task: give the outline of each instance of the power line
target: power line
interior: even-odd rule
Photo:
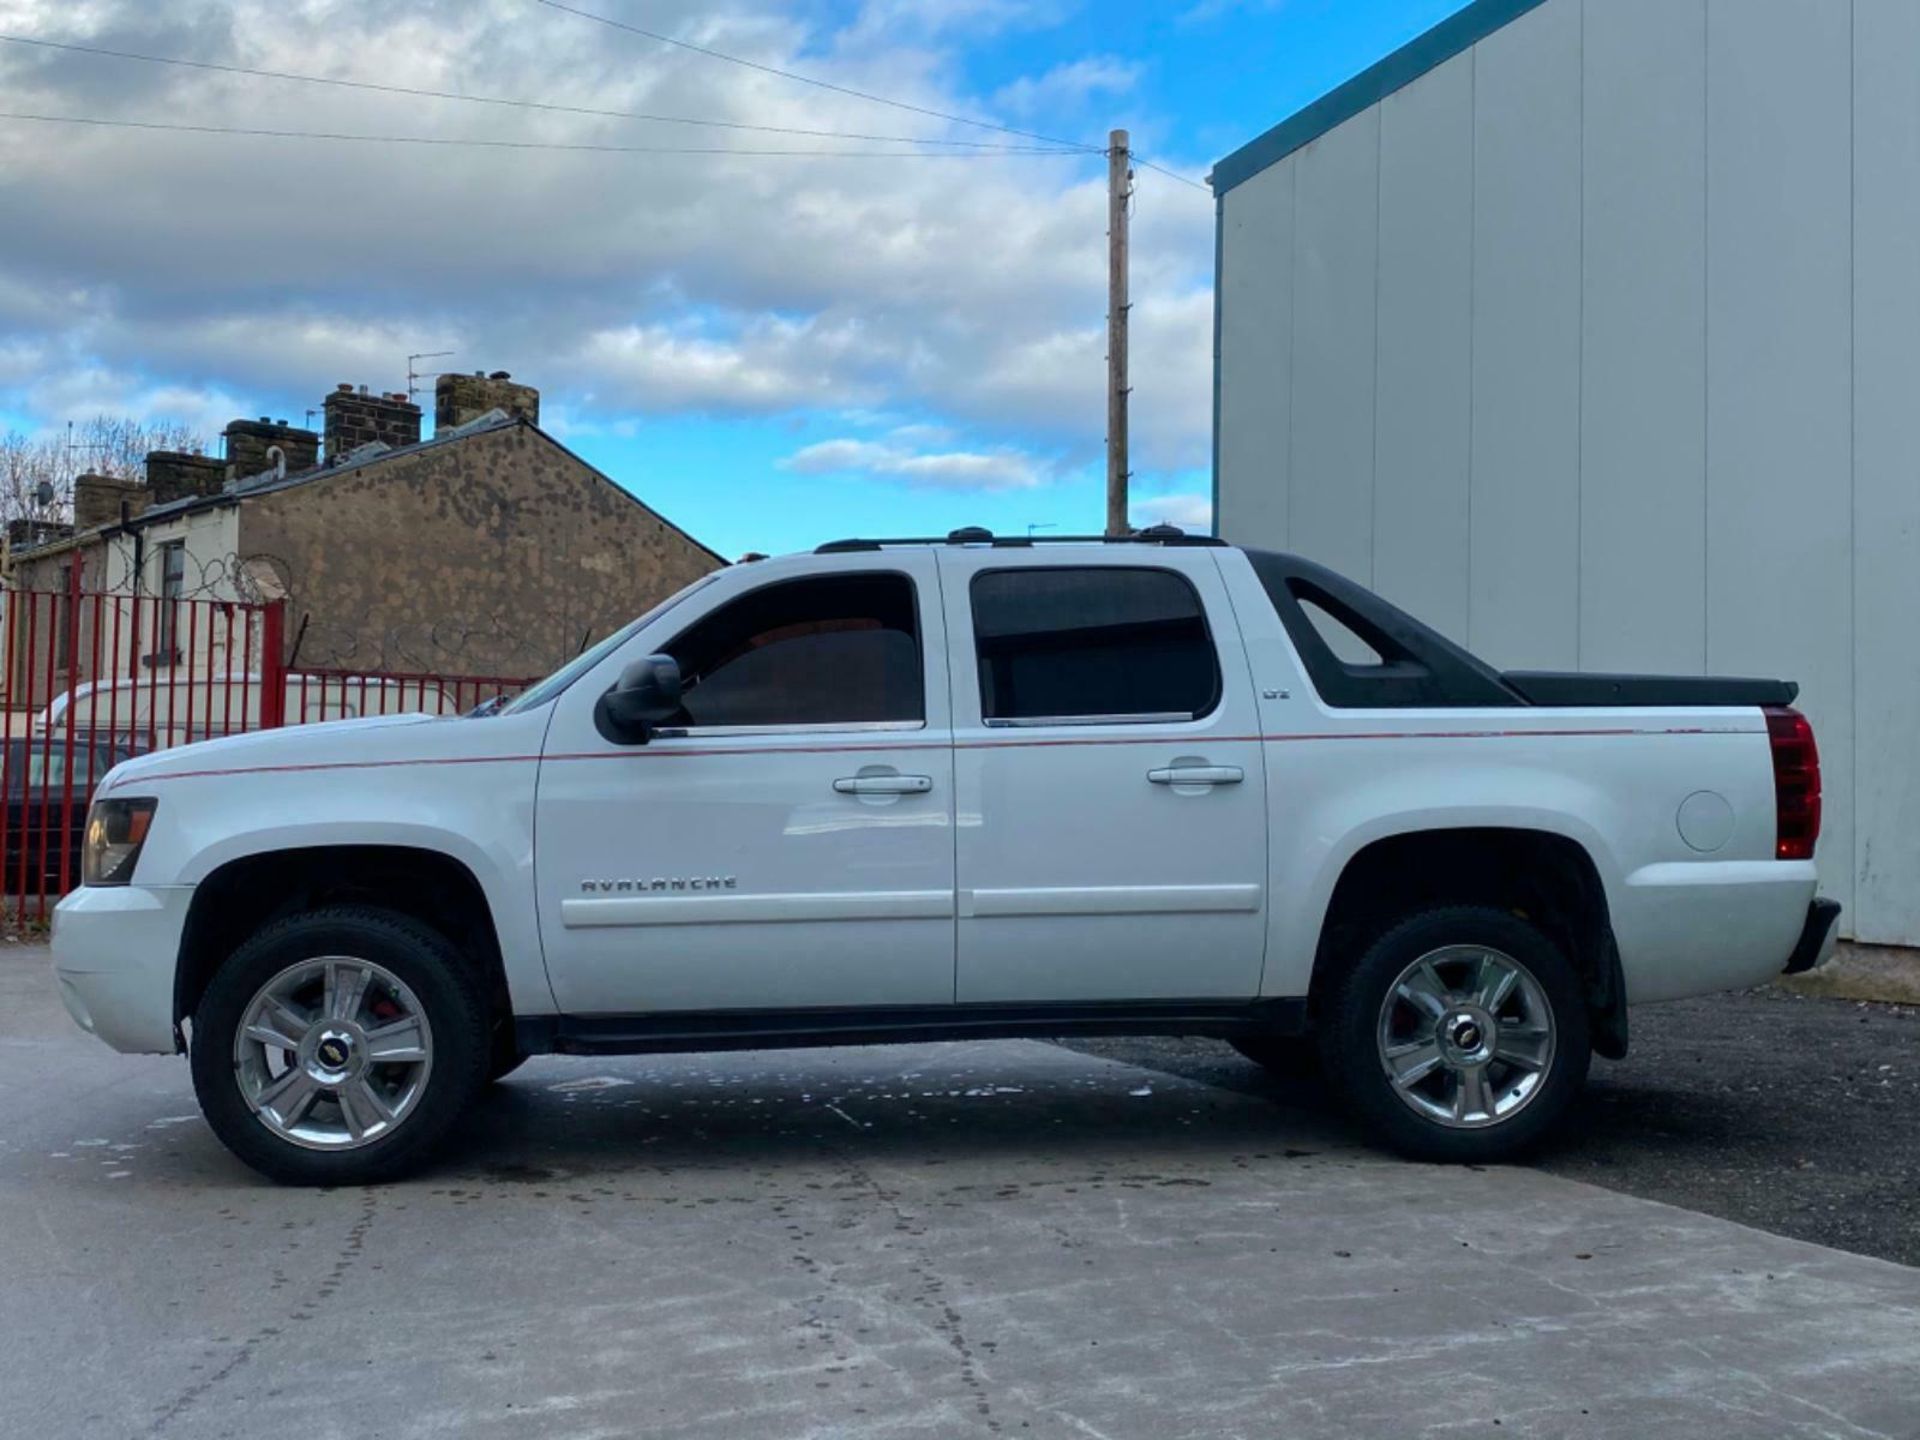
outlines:
[[[478,138],[368,134],[226,126],[0,111],[0,120],[7,120],[213,135],[367,143],[593,153],[765,157],[787,156],[800,157],[980,159],[1000,155],[1079,156],[1083,152],[1054,146],[1027,145],[961,150],[922,150],[772,149],[725,147],[643,146],[569,142],[522,141]]]
[[[778,134],[809,138],[829,138],[876,142],[982,148],[997,142],[874,134],[801,128],[643,112],[632,112],[483,95],[478,95],[165,56],[0,33],[0,42],[37,48],[234,75],[414,97],[594,117]]]
[[[546,7],[695,53],[843,95],[954,123],[978,127],[1083,152],[1104,153],[1105,147],[1093,146],[917,105],[826,81],[747,59],[565,4],[558,0],[535,0]]]
[[[1134,151],[1132,158],[1136,165],[1156,172],[1190,187],[1211,194],[1210,187],[1203,183],[1195,181],[1173,170],[1146,159]]]

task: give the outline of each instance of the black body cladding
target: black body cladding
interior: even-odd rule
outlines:
[[[1316,563],[1290,555],[1247,549],[1247,556],[1322,699],[1334,707],[1359,709],[1456,708],[1760,707],[1790,705],[1799,691],[1795,682],[1769,679],[1514,671],[1503,674],[1364,587]],[[1307,612],[1312,605],[1376,653],[1376,661],[1355,664],[1338,656]]]
[[[1502,678],[1531,704],[1546,707],[1625,707],[1782,706],[1791,704],[1799,692],[1796,682],[1756,678],[1665,676],[1590,673],[1507,671]]]
[[[1319,695],[1329,704],[1344,708],[1450,708],[1513,707],[1529,703],[1484,662],[1362,586],[1318,564],[1294,556],[1248,549],[1244,551],[1296,648]],[[1355,664],[1339,658],[1307,613],[1305,605],[1313,605],[1378,653],[1378,663]]]

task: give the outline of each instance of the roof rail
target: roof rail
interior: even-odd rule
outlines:
[[[819,545],[813,553],[826,554],[873,551],[890,546],[980,545],[994,548],[1028,548],[1041,545],[1076,544],[1156,544],[1180,546],[1215,547],[1225,546],[1228,542],[1213,536],[1189,535],[1175,526],[1159,524],[1118,536],[1100,535],[1021,536],[997,537],[989,530],[978,526],[961,527],[942,537],[847,538]]]

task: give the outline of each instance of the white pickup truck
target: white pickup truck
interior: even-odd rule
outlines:
[[[204,1115],[238,1157],[285,1182],[336,1183],[389,1177],[420,1160],[486,1083],[530,1056],[1126,1032],[1213,1035],[1274,1066],[1311,1051],[1371,1133],[1412,1156],[1474,1161],[1513,1153],[1565,1116],[1595,1053],[1625,1053],[1628,1005],[1751,985],[1817,963],[1831,946],[1838,905],[1815,897],[1820,780],[1813,737],[1786,681],[1499,673],[1359,586],[1308,562],[1157,528],[1123,540],[1036,544],[965,529],[941,540],[849,541],[710,574],[504,706],[458,718],[384,716],[200,743],[123,762],[105,779],[87,824],[85,882],[56,911],[52,950],[62,996],[77,1023],[122,1052],[187,1052]]]

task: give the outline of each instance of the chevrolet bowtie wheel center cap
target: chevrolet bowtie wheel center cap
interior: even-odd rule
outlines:
[[[337,1071],[346,1069],[354,1056],[355,1048],[352,1036],[344,1031],[328,1033],[320,1037],[315,1047],[315,1057],[319,1064],[330,1070]]]

